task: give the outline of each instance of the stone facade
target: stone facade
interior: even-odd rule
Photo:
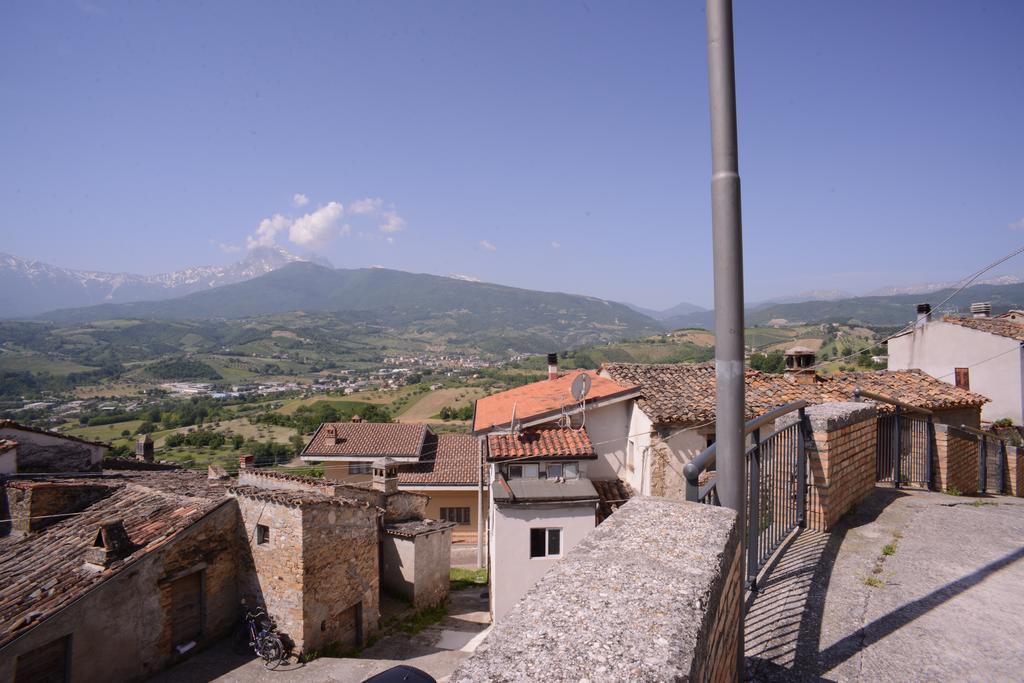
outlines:
[[[378,513],[375,508],[362,504],[297,492],[293,495],[263,491],[248,486],[229,489],[238,502],[245,534],[249,565],[240,580],[247,598],[263,606],[276,621],[280,632],[288,637],[298,652],[308,652],[334,645],[346,648],[363,646],[376,631],[379,619]]]
[[[65,636],[70,636],[69,665],[70,681],[141,681],[184,658],[172,638],[172,604],[171,587],[176,580],[198,572],[200,576],[202,615],[200,635],[193,648],[201,648],[229,634],[240,618],[236,578],[237,546],[234,540],[237,532],[238,514],[235,506],[225,502],[160,548],[148,554],[128,571],[122,571],[96,586],[77,601],[32,628],[0,650],[0,681],[14,681],[18,657]]]
[[[6,485],[7,501],[14,532],[26,533],[38,531],[62,520],[59,516],[76,512],[109,495],[111,490],[108,486],[89,484],[38,482],[27,480],[25,481],[12,481]]]
[[[108,448],[102,444],[92,443],[79,439],[19,425],[10,421],[0,420],[0,438],[12,440],[18,443],[18,454],[17,471],[21,473],[32,472],[95,472],[102,470],[101,461]]]
[[[934,470],[935,484],[938,489],[944,491],[956,490],[962,493],[975,493],[978,489],[978,453],[977,438],[972,434],[948,425],[935,424],[935,453]]]

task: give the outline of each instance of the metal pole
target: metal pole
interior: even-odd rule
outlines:
[[[933,483],[933,460],[934,454],[933,449],[933,445],[935,437],[933,415],[928,415],[926,424],[925,471],[926,487],[930,490],[934,490]]]
[[[981,493],[987,493],[987,438],[982,435],[981,440],[979,454],[979,489]]]
[[[756,578],[758,571],[758,544],[760,528],[760,465],[761,456],[760,429],[754,429],[753,434],[754,448],[750,459],[749,502],[749,521],[747,555],[747,587],[752,591],[756,590]]]
[[[799,423],[798,436],[797,487],[798,527],[806,528],[807,465],[805,440],[812,432],[805,428],[806,415],[805,409],[801,408],[798,414]]]
[[[901,414],[899,405],[895,407],[895,457],[893,465],[893,470],[894,488],[900,488],[901,468],[902,438],[902,428],[900,416]]]
[[[1006,462],[1007,458],[1006,451],[1006,442],[1002,440],[1000,441],[999,462],[999,489],[998,493],[1001,495],[1005,492],[1006,486],[1006,471],[1007,467]]]
[[[744,404],[744,312],[741,210],[736,115],[732,12],[732,0],[706,0],[712,156],[712,205],[715,322],[717,486],[722,504],[737,511],[739,528],[745,529]]]

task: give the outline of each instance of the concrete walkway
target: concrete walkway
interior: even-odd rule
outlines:
[[[1024,667],[1024,649],[1020,645],[1024,598],[1024,499],[996,496],[977,498],[879,488],[830,534],[802,531],[778,558],[749,607],[746,623],[747,674],[755,681],[825,680],[846,681],[1020,681]]]
[[[229,639],[215,645],[153,679],[162,683],[190,683],[198,681],[253,682],[319,681],[345,683],[358,683],[375,674],[399,664],[414,666],[427,672],[441,683],[447,680],[461,661],[470,655],[489,625],[488,602],[480,597],[482,588],[477,587],[451,593],[448,614],[440,623],[425,628],[415,636],[399,633],[384,637],[363,651],[358,658],[320,658],[304,664],[294,662],[269,672],[253,657],[234,653]]]

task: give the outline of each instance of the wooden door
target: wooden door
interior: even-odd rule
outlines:
[[[172,646],[182,645],[198,639],[201,632],[202,622],[202,572],[198,571],[173,581],[171,585],[172,601],[171,618]]]
[[[70,640],[70,636],[64,636],[33,650],[18,656],[15,677],[15,683],[63,683],[69,680],[68,671],[68,660]]]

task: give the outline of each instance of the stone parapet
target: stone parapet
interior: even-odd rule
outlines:
[[[735,513],[725,508],[646,497],[633,498],[574,547],[498,623],[473,656],[461,664],[452,677],[452,682],[541,680],[548,681],[724,681],[739,680],[741,565]]]

